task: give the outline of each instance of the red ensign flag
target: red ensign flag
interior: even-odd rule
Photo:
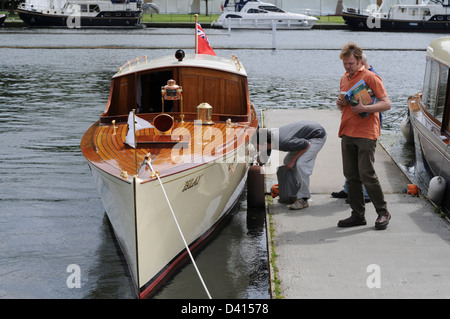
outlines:
[[[202,54],[216,55],[214,51],[209,44],[209,43],[205,34],[199,22],[197,22],[197,31],[198,45],[198,49],[197,53]]]

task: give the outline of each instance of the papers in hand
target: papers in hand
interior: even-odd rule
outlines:
[[[359,104],[359,100],[361,100],[362,104],[367,105],[373,104],[375,97],[374,92],[370,88],[365,82],[362,78],[361,80],[354,85],[350,90],[348,90],[344,97],[348,102],[351,106],[355,106]],[[368,111],[359,114],[360,117],[363,118],[369,115]]]

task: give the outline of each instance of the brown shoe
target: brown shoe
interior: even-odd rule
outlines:
[[[341,220],[338,223],[338,227],[347,227],[362,226],[367,224],[367,223],[364,216],[359,216],[359,215],[352,212],[352,214],[349,218]]]
[[[391,219],[391,214],[388,212],[386,212],[386,213],[378,215],[378,217],[375,222],[375,229],[379,230],[383,230],[386,229],[390,219]]]

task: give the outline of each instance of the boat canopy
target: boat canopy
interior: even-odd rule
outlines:
[[[212,55],[200,54],[186,54],[185,58],[178,60],[174,57],[164,57],[152,59],[145,57],[140,57],[133,60],[129,61],[119,68],[119,72],[114,75],[113,78],[131,73],[134,73],[152,69],[156,69],[166,67],[179,67],[183,66],[200,67],[221,70],[226,72],[235,73],[243,76],[247,76],[245,69],[238,59],[234,56],[229,59]]]
[[[130,61],[123,65],[112,79],[110,95],[106,110],[101,117],[103,121],[109,122],[113,120],[124,121],[132,109],[136,109],[138,113],[178,112],[183,111],[187,114],[196,112],[197,106],[204,102],[208,103],[213,107],[216,114],[227,114],[242,117],[249,115],[250,101],[247,86],[248,85],[247,74],[237,57],[233,56],[229,59],[210,55],[196,54],[189,54],[179,60],[174,57],[164,57],[151,60],[144,56]],[[176,84],[182,87],[183,104],[178,101],[171,101],[161,102],[161,88],[167,84],[169,80],[173,80]]]
[[[431,42],[427,49],[427,54],[431,57],[435,59],[449,67],[450,67],[450,37],[443,37],[434,40]]]

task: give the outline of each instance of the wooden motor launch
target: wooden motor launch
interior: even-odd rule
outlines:
[[[144,57],[137,58],[123,65],[113,77],[106,109],[97,122],[88,129],[81,141],[81,149],[91,170],[107,214],[128,264],[139,298],[151,297],[179,266],[188,260],[188,252],[185,248],[184,239],[191,251],[201,246],[218,227],[238,200],[245,187],[248,169],[256,160],[256,131],[258,124],[255,108],[250,101],[246,70],[235,56],[228,58],[202,54],[186,54],[179,50],[174,56],[151,59]],[[179,235],[176,224],[183,235]]]

